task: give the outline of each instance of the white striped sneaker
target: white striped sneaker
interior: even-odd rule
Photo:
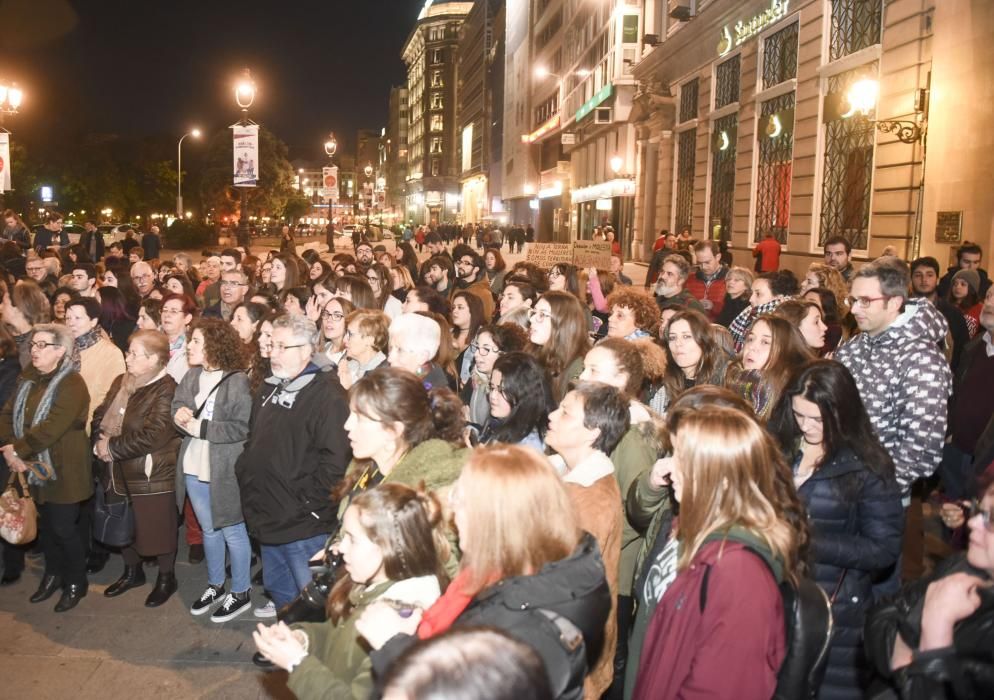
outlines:
[[[265,605],[254,609],[254,616],[258,618],[267,619],[275,618],[277,615],[276,607],[274,602],[270,600]]]

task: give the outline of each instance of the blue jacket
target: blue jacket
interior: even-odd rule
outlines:
[[[862,651],[862,630],[866,613],[873,603],[872,582],[874,575],[884,572],[897,562],[902,542],[904,515],[899,487],[894,479],[885,480],[871,472],[853,452],[846,449],[825,462],[797,491],[807,508],[811,527],[810,561],[813,566],[812,576],[830,598],[838,590],[833,606],[834,630],[826,673],[819,695],[821,699],[862,698],[861,679],[865,674],[865,661]]]

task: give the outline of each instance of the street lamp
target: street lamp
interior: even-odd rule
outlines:
[[[870,124],[883,133],[893,133],[900,142],[908,144],[913,144],[922,141],[924,133],[921,123],[907,120],[875,120],[869,119],[869,115],[876,107],[879,94],[879,82],[871,78],[862,78],[852,84],[846,94],[849,109],[840,116],[846,118],[856,116]],[[915,113],[920,116],[925,110],[927,90],[919,89],[916,95]]]
[[[370,222],[370,211],[372,206],[372,202],[374,194],[372,193],[373,187],[371,181],[373,170],[371,163],[367,163],[363,171],[366,177],[366,182],[364,186],[364,191],[368,187],[370,191],[370,196],[366,202],[366,227],[367,233],[369,232]]]
[[[184,210],[183,208],[182,189],[181,150],[182,142],[186,137],[191,136],[196,139],[200,139],[201,131],[197,128],[195,128],[186,133],[179,139],[177,147],[177,187],[176,214],[177,218],[182,218]]]
[[[330,159],[334,156],[337,150],[337,140],[333,132],[330,132],[328,140],[326,140],[324,144],[324,149],[326,154]]]
[[[12,114],[16,114],[23,100],[23,91],[18,87],[16,83],[12,83],[9,85],[4,82],[0,82],[0,115]]]
[[[248,109],[253,104],[256,94],[256,84],[247,67],[242,74],[234,89],[235,101],[242,111],[242,118],[238,124],[243,126],[251,123],[248,116]],[[249,244],[249,227],[247,213],[247,191],[243,185],[240,189],[240,201],[239,222],[237,232],[238,244],[247,248]]]
[[[619,155],[615,155],[610,158],[609,164],[611,169],[617,177],[620,173],[624,164],[624,159]]]

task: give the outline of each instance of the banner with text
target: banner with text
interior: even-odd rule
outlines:
[[[581,268],[593,267],[606,270],[610,268],[610,244],[606,242],[600,242],[580,240],[572,243],[529,243],[526,261],[547,269],[557,263],[568,262]]]
[[[324,198],[329,199],[332,203],[336,203],[339,199],[338,170],[336,165],[331,167],[323,167],[322,172],[322,187],[319,194]]]
[[[259,161],[258,134],[259,125],[233,125],[233,184],[237,187],[255,187],[258,183]]]
[[[10,149],[9,140],[10,134],[6,132],[0,132],[0,193],[8,191],[12,189],[11,182],[11,172]]]

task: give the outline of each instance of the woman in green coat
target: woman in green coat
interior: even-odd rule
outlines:
[[[336,584],[328,599],[328,622],[299,624],[289,627],[281,622],[269,627],[260,624],[253,636],[260,653],[278,666],[289,671],[288,685],[299,700],[368,698],[372,687],[371,664],[367,651],[355,628],[355,622],[372,602],[384,601],[400,609],[427,609],[439,597],[445,578],[441,565],[441,555],[448,544],[440,534],[442,515],[439,499],[433,494],[421,492],[396,483],[387,483],[357,495],[345,511],[337,547],[343,558],[346,575]]]
[[[89,395],[85,383],[74,368],[73,357],[74,341],[66,326],[39,323],[34,329],[30,343],[31,363],[20,375],[17,388],[0,415],[0,437],[3,455],[9,468],[15,472],[27,472],[29,462],[41,462],[51,467],[54,477],[41,482],[32,474],[28,478],[39,513],[39,541],[45,558],[45,570],[40,586],[30,599],[34,604],[49,599],[56,591],[63,590],[54,611],[63,612],[73,608],[87,593],[85,542],[89,541],[89,533],[80,530],[82,504],[94,493],[89,440],[86,434]]]

